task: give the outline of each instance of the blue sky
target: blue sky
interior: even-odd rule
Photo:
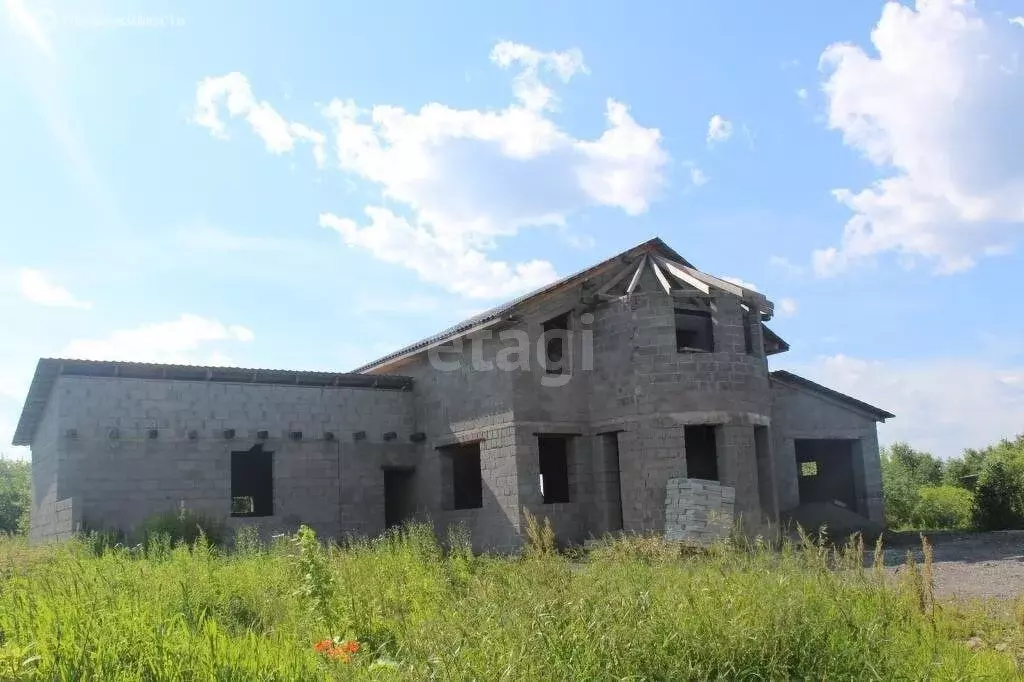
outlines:
[[[793,345],[771,365],[791,369],[898,414],[880,433],[884,442],[901,438],[945,456],[1024,430],[1024,315],[1015,309],[1024,281],[1020,236],[1024,213],[1024,78],[1017,63],[1024,44],[1024,4],[1018,2],[698,3],[509,3],[495,7],[465,3],[239,3],[7,0],[0,24],[0,198],[0,440],[8,444],[36,359],[46,355],[344,371],[489,306],[658,235],[703,270],[753,284],[777,304],[772,327]]]

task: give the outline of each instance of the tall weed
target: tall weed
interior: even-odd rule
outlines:
[[[189,546],[164,542],[145,552],[118,545],[96,555],[84,541],[36,549],[10,541],[0,542],[0,679],[115,680],[371,680],[478,679],[535,680],[1013,679],[1019,674],[1014,658],[1024,652],[1024,626],[1014,619],[938,603],[929,586],[929,550],[923,565],[900,570],[905,577],[895,585],[877,544],[873,570],[863,571],[864,546],[857,538],[837,550],[807,538],[772,549],[763,543],[690,547],[651,536],[601,540],[590,552],[566,556],[542,539],[530,560],[473,554],[465,531],[453,530],[444,548],[435,541],[432,526],[411,525],[375,540],[352,540],[342,549],[322,544],[308,527],[268,548],[225,554],[201,539]],[[348,659],[327,657],[313,647],[326,637],[361,643]]]

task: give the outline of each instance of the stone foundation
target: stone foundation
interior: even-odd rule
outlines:
[[[669,540],[691,542],[702,544],[711,542],[725,536],[732,530],[735,498],[735,488],[712,481],[682,478],[673,478],[668,481],[666,489],[665,514],[665,537]]]

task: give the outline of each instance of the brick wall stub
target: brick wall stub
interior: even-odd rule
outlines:
[[[735,489],[717,482],[695,479],[675,478],[669,480],[666,487],[665,506],[665,536],[667,540],[704,544],[726,537],[733,530],[733,515],[735,500]]]

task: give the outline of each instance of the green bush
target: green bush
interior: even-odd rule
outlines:
[[[207,516],[186,508],[174,512],[162,512],[149,517],[143,522],[141,532],[144,546],[167,544],[174,545],[181,543],[191,546],[203,535],[211,545],[219,546],[224,543],[225,535],[223,526]]]
[[[30,461],[8,459],[0,455],[0,533],[17,534],[23,534],[27,532],[29,524],[29,512],[31,505],[31,486]]]
[[[930,529],[965,529],[971,527],[974,502],[973,495],[966,489],[948,485],[922,487],[918,490],[917,501],[912,514],[912,521],[915,528]]]
[[[942,482],[943,464],[940,460],[928,453],[915,450],[906,443],[898,442],[882,449],[880,454],[885,512],[888,526],[898,528],[912,526],[915,510],[920,501],[920,489],[925,486],[937,486]]]
[[[991,459],[985,463],[978,480],[975,498],[974,517],[975,525],[981,530],[999,530],[1024,528],[1024,488],[1017,467],[1000,459]]]
[[[1024,434],[1012,440],[1004,439],[980,450],[970,449],[964,450],[961,457],[943,461],[925,452],[915,450],[905,443],[895,443],[881,450],[881,467],[886,524],[894,529],[921,528],[964,528],[971,525],[982,530],[1017,529],[1024,528]],[[964,522],[963,506],[968,499],[973,499],[970,525]]]

